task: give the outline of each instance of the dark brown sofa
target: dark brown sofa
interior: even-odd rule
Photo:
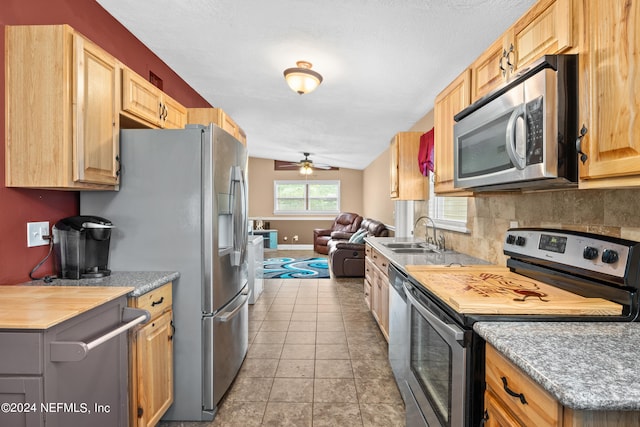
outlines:
[[[327,229],[314,229],[313,231],[314,251],[327,255],[329,252],[328,243],[335,232],[336,238],[349,240],[347,239],[360,228],[363,219],[359,214],[347,212],[341,212],[335,219],[331,228]]]
[[[329,261],[334,277],[364,277],[365,263],[365,243],[349,243],[348,238],[342,240],[338,239],[336,234],[336,239],[332,239],[328,242],[329,250]],[[366,218],[362,221],[360,229],[366,230],[366,236],[383,237],[389,236],[388,230],[384,224],[378,221]]]

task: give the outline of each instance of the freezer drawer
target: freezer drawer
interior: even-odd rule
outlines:
[[[246,285],[237,296],[214,316],[203,317],[204,348],[203,403],[204,411],[214,413],[217,405],[238,373],[248,349],[248,307],[249,289]]]

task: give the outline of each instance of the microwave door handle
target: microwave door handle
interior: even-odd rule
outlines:
[[[506,140],[505,145],[507,154],[516,169],[523,170],[526,165],[526,157],[519,156],[516,150],[516,123],[519,117],[524,117],[525,111],[525,105],[519,105],[512,113],[508,121],[506,132]],[[525,139],[526,137],[526,131],[525,133]],[[526,120],[525,125],[526,127]]]

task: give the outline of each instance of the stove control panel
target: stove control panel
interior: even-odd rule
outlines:
[[[628,241],[585,233],[563,230],[523,229],[509,229],[506,234],[503,247],[505,254],[517,258],[521,256],[531,259],[539,259],[543,263],[553,262],[600,273],[621,277],[625,276],[630,251],[630,247],[637,245],[637,242]]]

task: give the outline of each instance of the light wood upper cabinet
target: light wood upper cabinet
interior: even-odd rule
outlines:
[[[5,27],[6,123],[6,186],[13,187],[116,190],[119,182],[118,103],[118,63],[114,58],[67,25],[47,25],[43,26],[9,26]]]
[[[462,191],[454,188],[454,136],[453,131],[454,121],[453,117],[470,104],[470,88],[471,72],[467,69],[436,97],[434,109],[434,119],[435,123],[434,132],[434,161],[435,177],[434,190],[438,194],[469,196],[472,192]]]
[[[152,127],[172,129],[176,129],[183,128],[187,121],[187,109],[164,93],[150,82],[128,68],[122,68],[122,96],[121,113],[127,117],[137,121],[141,120]]]
[[[470,65],[472,82],[471,97],[473,102],[504,83],[524,67],[545,54],[561,53],[573,45],[573,9],[572,0],[540,0],[533,6],[506,32],[497,40],[481,55]]]
[[[588,129],[581,146],[589,158],[580,168],[580,188],[639,186],[640,182],[640,82],[638,71],[640,67],[640,0],[607,2],[588,0],[585,7],[586,49],[580,56],[581,80],[580,89],[585,92],[586,102],[581,105],[582,124]]]
[[[198,124],[207,126],[212,122],[233,136],[246,146],[247,142],[245,133],[233,119],[220,108],[190,108],[188,111],[188,124]]]
[[[395,200],[426,200],[428,196],[428,183],[427,178],[420,173],[418,162],[418,155],[421,132],[400,132],[393,137],[390,144],[390,197]]]

